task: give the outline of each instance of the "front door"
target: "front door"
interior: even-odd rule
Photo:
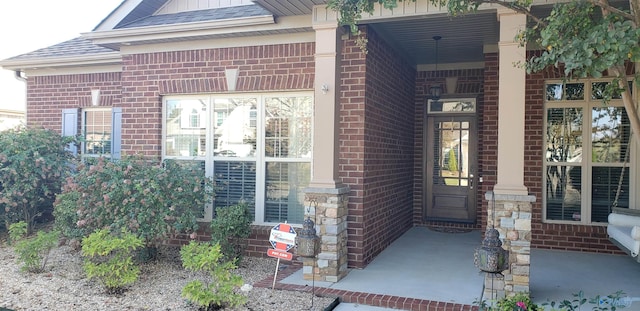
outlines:
[[[425,179],[426,191],[425,201],[426,220],[433,220],[472,223],[476,221],[477,157],[477,139],[476,116],[468,111],[436,111],[427,115],[425,127],[427,136],[426,147]],[[475,100],[472,109],[475,113]]]

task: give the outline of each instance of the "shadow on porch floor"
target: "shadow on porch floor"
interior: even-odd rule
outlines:
[[[288,290],[301,290],[311,292],[314,284],[316,294],[339,297],[343,302],[405,310],[471,310],[474,302],[481,297],[483,276],[473,264],[473,251],[481,242],[481,233],[477,231],[462,233],[447,233],[434,231],[424,227],[414,227],[388,247],[365,268],[351,270],[347,276],[337,283],[303,281],[301,265],[292,265],[280,273],[275,287]],[[550,300],[572,299],[572,294],[583,290],[588,297],[598,294],[606,295],[622,289],[628,296],[640,297],[640,265],[628,256],[579,253],[533,249],[531,256],[531,294],[535,302],[540,303]],[[635,302],[628,310],[640,310],[640,302]],[[264,280],[262,286],[271,287],[271,280]]]

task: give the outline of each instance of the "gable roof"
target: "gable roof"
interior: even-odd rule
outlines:
[[[52,62],[64,57],[64,65],[70,65],[67,59],[76,57],[100,57],[118,52],[121,40],[138,40],[145,43],[155,42],[167,42],[173,40],[184,40],[189,31],[199,31],[224,28],[246,25],[266,25],[275,23],[272,13],[257,4],[189,11],[172,14],[152,15],[169,0],[125,0],[91,32],[83,34],[77,38],[0,61],[0,65],[6,69],[19,70],[29,67],[30,62],[39,63]],[[245,36],[252,31],[259,33],[258,29],[247,29],[237,33],[230,31],[223,36]],[[122,15],[122,11],[133,4],[138,4],[122,18],[115,18],[114,15]],[[146,35],[164,33],[162,39],[147,39]],[[118,21],[115,28],[109,28],[106,24],[113,23],[114,19]],[[207,36],[200,33],[195,38],[203,38]],[[172,35],[177,31],[181,31],[180,35]],[[291,29],[292,33],[301,29]],[[224,26],[228,20],[230,26]],[[209,33],[210,37],[216,36]]]
[[[130,23],[117,26],[116,29],[121,29],[165,25],[179,24],[220,20],[233,19],[250,17],[265,16],[272,16],[272,13],[257,5],[247,5],[243,6],[238,6],[223,8],[219,8],[193,11],[189,11],[173,14],[154,15],[148,16]]]

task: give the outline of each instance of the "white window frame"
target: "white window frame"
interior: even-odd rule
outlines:
[[[205,161],[205,176],[212,177],[214,169],[215,161],[255,161],[256,169],[255,210],[254,224],[263,225],[276,225],[272,222],[264,222],[266,196],[265,190],[266,176],[266,162],[308,163],[312,164],[312,157],[306,158],[287,158],[267,157],[264,153],[265,145],[265,97],[310,97],[314,103],[314,93],[310,91],[299,91],[285,92],[243,93],[208,94],[190,95],[168,95],[163,97],[162,102],[162,159],[187,160],[196,160]],[[213,151],[214,147],[214,136],[212,132],[218,121],[218,116],[213,107],[215,99],[226,99],[229,98],[256,98],[257,106],[255,118],[257,131],[256,148],[256,156],[246,157],[228,157],[214,156]],[[202,120],[200,126],[206,128],[206,137],[205,156],[193,156],[189,157],[181,156],[167,156],[165,143],[167,135],[166,118],[167,100],[184,100],[187,99],[195,99],[202,100],[206,103],[207,117]],[[213,206],[206,206],[203,221],[211,221],[213,213]],[[311,124],[311,139],[313,139],[314,124]],[[253,123],[253,113],[250,117]]]
[[[88,107],[80,109],[80,114],[81,132],[84,138],[81,144],[80,154],[82,159],[91,158],[97,158],[101,157],[110,158],[112,157],[112,148],[111,146],[109,152],[110,153],[102,154],[86,153],[86,136],[85,138],[86,130],[86,116],[87,112],[108,112],[113,119],[113,110],[111,107]],[[113,134],[113,121],[112,119],[110,127],[110,146],[113,144],[114,135]]]
[[[547,193],[546,189],[547,177],[546,173],[548,168],[546,155],[547,120],[547,114],[549,109],[558,108],[580,108],[583,110],[582,151],[582,155],[591,155],[592,151],[591,123],[593,108],[602,107],[603,104],[601,99],[591,99],[592,84],[599,82],[611,82],[611,79],[585,79],[577,81],[546,80],[544,84],[543,95],[543,123],[542,146],[543,150],[542,187],[543,223],[602,226],[606,226],[607,222],[592,222],[591,218],[592,178],[592,168],[600,166],[603,167],[627,167],[629,170],[629,207],[633,208],[636,201],[636,192],[632,189],[636,189],[637,179],[639,175],[637,171],[636,158],[639,151],[633,137],[631,137],[630,152],[630,156],[626,164],[620,163],[593,163],[590,158],[578,166],[582,168],[581,177],[581,205],[580,207],[581,217],[580,221],[558,220],[547,219]],[[546,87],[550,84],[570,84],[573,83],[584,83],[584,100],[558,100],[548,101],[546,97]],[[612,107],[625,107],[621,99],[612,99],[607,106]],[[634,86],[633,94],[638,94]],[[632,135],[638,135],[636,132]]]

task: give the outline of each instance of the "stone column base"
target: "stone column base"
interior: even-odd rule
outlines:
[[[520,292],[530,292],[530,259],[532,203],[535,202],[535,196],[527,195],[517,195],[493,194],[493,192],[487,192],[484,197],[488,202],[488,213],[487,228],[494,226],[499,233],[503,248],[509,251],[509,268],[503,272],[503,276],[492,277],[489,273],[485,278],[485,290],[483,294],[487,299],[494,298],[498,299]]]
[[[342,187],[330,189],[310,188],[305,189],[305,216],[310,217],[315,223],[317,235],[320,237],[320,248],[318,254],[315,258],[303,258],[303,276],[305,280],[314,280],[332,282],[337,282],[348,274],[347,265],[347,219],[348,187],[344,186]]]

